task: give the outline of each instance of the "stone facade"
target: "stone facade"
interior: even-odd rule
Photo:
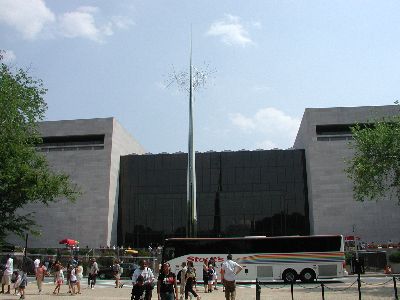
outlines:
[[[62,199],[47,206],[36,204],[25,207],[23,212],[34,212],[36,221],[40,226],[41,236],[28,238],[30,247],[53,247],[58,246],[58,241],[65,238],[71,238],[80,241],[81,247],[96,247],[116,244],[117,232],[117,222],[118,202],[119,162],[120,156],[133,153],[141,154],[146,151],[121,126],[114,118],[102,118],[98,119],[40,122],[40,131],[44,138],[44,144],[38,147],[46,157],[52,169],[57,172],[62,171],[69,175],[73,182],[77,184],[82,194],[75,203]],[[11,241],[17,244],[22,244],[22,241],[12,237]]]
[[[375,241],[376,242],[399,241],[400,215],[400,207],[397,203],[397,199],[386,199],[376,202],[358,202],[353,199],[352,183],[344,171],[346,167],[345,160],[351,158],[353,153],[349,146],[351,139],[351,134],[345,132],[339,133],[334,130],[321,130],[317,134],[317,126],[346,125],[358,123],[369,123],[378,118],[399,113],[399,106],[393,106],[366,107],[310,108],[306,109],[293,148],[305,149],[309,200],[311,234],[330,234],[357,235],[367,242]]]

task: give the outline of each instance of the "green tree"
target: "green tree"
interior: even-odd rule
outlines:
[[[347,165],[346,171],[348,176],[353,182],[353,188],[354,196],[357,201],[372,200],[379,200],[386,196],[392,199],[395,197],[400,205],[400,114],[380,120],[376,120],[372,125],[362,125],[358,124],[352,128],[353,140],[349,145],[354,151],[353,159],[346,161]]]
[[[77,186],[70,181],[68,175],[51,171],[44,155],[37,151],[35,146],[42,142],[38,129],[38,122],[44,119],[47,106],[43,98],[47,90],[43,86],[42,81],[32,78],[25,69],[12,69],[3,62],[2,50],[0,52],[0,185],[0,242],[4,240],[8,234],[12,233],[22,236],[25,232],[38,233],[38,227],[35,222],[33,213],[27,213],[21,208],[30,203],[42,203],[46,205],[63,197],[74,202],[79,194]]]

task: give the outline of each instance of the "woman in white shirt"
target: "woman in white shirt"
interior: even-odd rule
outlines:
[[[79,264],[75,269],[76,276],[77,280],[77,293],[80,294],[81,294],[81,282],[83,278],[83,269],[82,265]]]

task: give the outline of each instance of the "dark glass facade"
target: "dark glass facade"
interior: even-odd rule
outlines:
[[[196,154],[198,237],[226,237],[252,235],[276,236],[281,235],[306,235],[310,232],[305,160],[304,150],[271,150],[263,151],[213,152]],[[118,245],[145,247],[153,243],[162,243],[166,237],[185,237],[186,210],[187,154],[130,155],[121,157],[118,232]]]

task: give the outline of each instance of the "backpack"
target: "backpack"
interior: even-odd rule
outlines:
[[[112,270],[113,268],[113,272],[118,273],[119,273],[120,269],[120,265],[119,264],[115,264],[114,266],[113,264]]]
[[[210,270],[209,268],[207,272],[209,277],[212,278],[214,274],[214,271],[211,267]]]
[[[187,278],[195,278],[196,276],[196,274],[194,268],[190,268],[192,267],[188,268],[186,275]]]

